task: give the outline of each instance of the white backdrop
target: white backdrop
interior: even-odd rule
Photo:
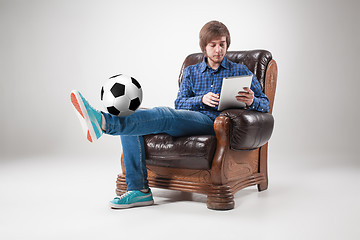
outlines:
[[[355,1],[248,1],[151,1],[9,1],[0,0],[0,97],[1,115],[0,122],[1,138],[0,147],[2,156],[24,156],[50,154],[118,154],[120,150],[119,140],[115,137],[104,137],[98,142],[91,145],[86,141],[70,104],[69,94],[72,89],[78,89],[85,95],[93,106],[100,108],[100,87],[104,80],[117,73],[128,74],[138,79],[144,90],[143,107],[162,106],[173,106],[177,90],[177,80],[182,62],[188,54],[200,51],[198,44],[198,33],[206,22],[216,19],[228,26],[233,40],[229,50],[267,49],[271,51],[278,64],[279,69],[278,84],[274,108],[275,128],[270,144],[270,155],[315,154],[357,154],[359,146],[359,112],[358,101],[359,80],[358,69],[360,62],[359,3]]]

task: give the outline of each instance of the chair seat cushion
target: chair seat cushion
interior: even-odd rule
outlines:
[[[193,136],[177,137],[173,137],[167,134],[158,134],[154,135],[148,135],[144,136],[146,155],[146,164],[151,165],[176,168],[197,169],[210,169],[216,146],[216,137],[211,135]]]

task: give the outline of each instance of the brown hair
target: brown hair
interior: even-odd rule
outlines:
[[[200,47],[203,53],[205,53],[205,48],[207,44],[215,38],[224,36],[226,37],[227,49],[229,48],[231,40],[230,39],[230,35],[229,31],[226,26],[222,23],[214,20],[209,22],[204,25],[200,31],[199,36],[199,40]]]

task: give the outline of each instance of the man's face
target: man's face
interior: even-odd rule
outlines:
[[[226,38],[227,37],[223,36],[214,39],[207,44],[205,48],[206,52],[206,56],[207,56],[209,61],[219,65],[225,56],[227,51],[227,47]]]

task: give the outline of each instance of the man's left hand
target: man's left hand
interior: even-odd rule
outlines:
[[[236,96],[236,98],[237,100],[244,103],[248,106],[249,106],[253,103],[254,99],[254,92],[249,88],[245,87],[244,89],[243,87],[244,91],[239,91],[238,94],[240,95]]]

